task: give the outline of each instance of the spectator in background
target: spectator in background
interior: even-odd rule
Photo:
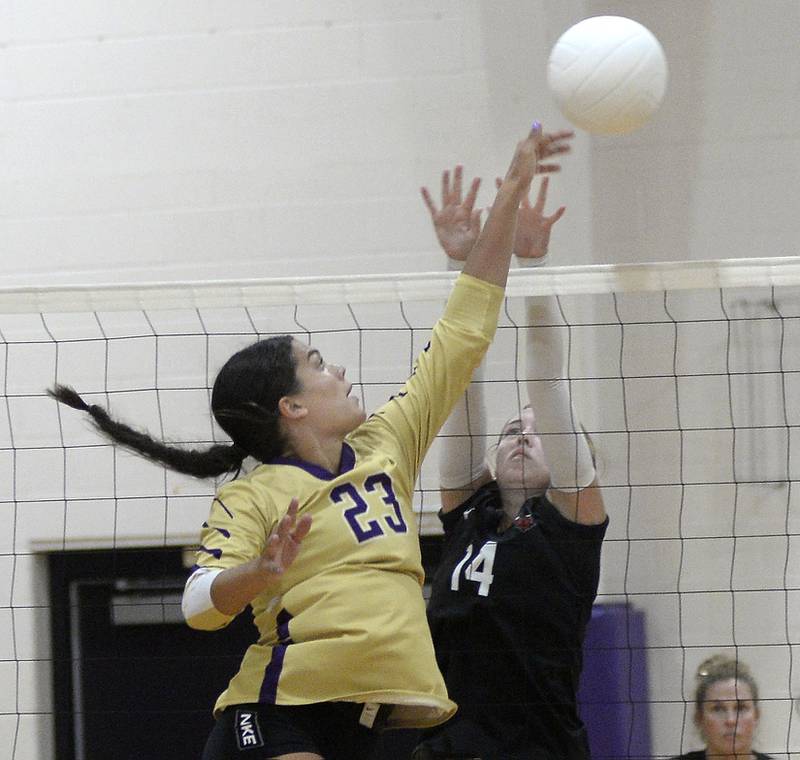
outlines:
[[[694,721],[705,744],[704,749],[683,754],[672,760],[752,760],[770,760],[770,756],[752,750],[753,739],[760,717],[758,686],[748,666],[734,658],[722,654],[712,656],[701,663],[696,673],[695,706]]]

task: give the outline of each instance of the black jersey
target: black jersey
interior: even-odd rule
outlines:
[[[446,533],[442,560],[434,577],[428,616],[440,669],[444,675],[450,697],[458,704],[458,713],[446,723],[426,733],[424,743],[435,751],[467,754],[493,760],[576,760],[590,757],[586,732],[577,712],[576,695],[582,664],[582,644],[598,584],[601,545],[608,522],[591,527],[569,521],[543,496],[528,500],[512,528],[498,534],[500,495],[496,483],[488,483],[454,511],[440,516]]]

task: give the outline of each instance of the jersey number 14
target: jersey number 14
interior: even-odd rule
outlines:
[[[465,580],[478,583],[477,593],[481,596],[488,596],[491,584],[494,577],[492,571],[497,545],[496,541],[489,541],[481,546],[477,554],[473,558],[473,544],[469,545],[463,558],[454,568],[451,578],[451,590],[458,591],[460,586],[462,569]]]

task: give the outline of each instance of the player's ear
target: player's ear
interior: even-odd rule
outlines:
[[[308,413],[308,409],[298,401],[297,397],[291,396],[283,396],[278,403],[278,411],[281,416],[289,420],[298,420],[304,418]]]

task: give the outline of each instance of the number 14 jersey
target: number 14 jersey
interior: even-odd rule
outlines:
[[[530,499],[511,528],[498,534],[500,495],[495,482],[484,486],[458,508],[441,516],[447,541],[434,581],[428,613],[438,661],[450,694],[460,708],[453,719],[431,731],[424,742],[432,748],[450,754],[469,753],[487,758],[566,759],[589,758],[585,729],[578,715],[575,697],[582,665],[582,643],[598,587],[601,544],[608,524],[583,525],[567,520],[544,496]]]

